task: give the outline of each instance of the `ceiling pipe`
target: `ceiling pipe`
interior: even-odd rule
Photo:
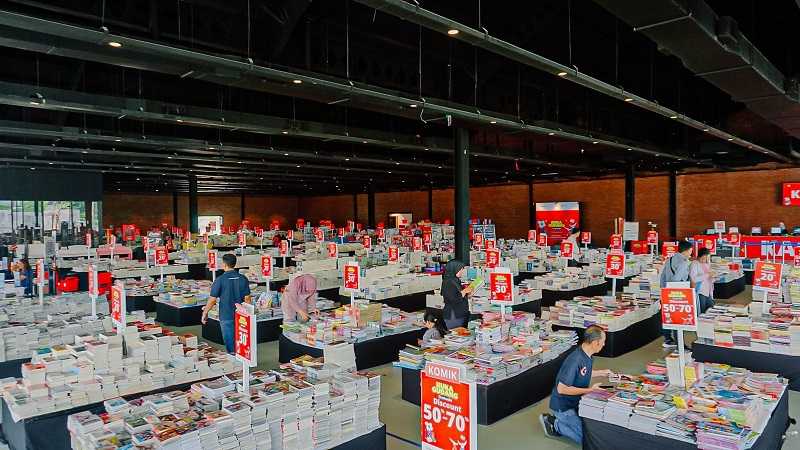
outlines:
[[[652,112],[708,134],[740,146],[748,150],[759,152],[781,161],[791,163],[791,159],[779,153],[716,128],[676,111],[580,72],[576,68],[563,65],[503,40],[494,37],[484,30],[478,30],[402,0],[355,0],[357,2],[401,19],[465,42],[482,49],[505,57],[527,66],[535,68],[646,110]],[[448,30],[458,30],[458,34],[448,34]]]

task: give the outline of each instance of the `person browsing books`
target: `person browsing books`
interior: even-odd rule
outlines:
[[[461,276],[462,278],[466,270],[465,264],[458,260],[451,260],[446,264],[441,287],[441,293],[444,303],[443,315],[445,324],[448,329],[466,326],[470,314],[468,298],[472,293],[472,288],[469,286],[462,288]]]
[[[420,344],[424,347],[427,347],[431,345],[433,340],[441,340],[447,333],[447,329],[443,319],[441,317],[437,317],[432,311],[426,311],[424,317],[424,324],[427,329],[424,334]]]
[[[206,324],[209,311],[219,302],[219,321],[224,344],[228,353],[234,353],[234,314],[239,304],[243,302],[252,304],[248,280],[235,269],[237,258],[232,254],[225,254],[222,258],[222,262],[224,273],[217,278],[211,287],[210,294],[207,304],[203,308],[201,320],[202,324]]]
[[[678,252],[673,255],[664,262],[664,266],[660,275],[660,287],[665,288],[669,282],[690,282],[691,287],[695,287],[690,278],[690,259],[692,251],[692,244],[687,241],[680,241],[678,244]],[[664,337],[663,347],[675,347],[675,333],[670,330],[661,330]]]
[[[593,370],[593,355],[601,351],[604,346],[607,334],[597,325],[590,325],[585,331],[581,345],[570,353],[564,361],[557,375],[555,385],[551,394],[549,406],[553,414],[540,414],[540,421],[545,433],[549,437],[564,436],[581,445],[583,435],[581,419],[578,415],[578,406],[581,396],[590,392],[601,389],[599,382],[590,386],[592,378],[604,376],[609,377],[615,374],[611,371],[606,369],[600,370]]]
[[[317,289],[317,283],[315,277],[309,274],[304,274],[296,277],[287,285],[281,302],[281,306],[284,316],[284,320],[291,321],[298,321],[307,322],[311,315],[319,312],[316,307]]]
[[[698,304],[700,313],[704,313],[714,305],[713,296],[715,275],[710,266],[710,251],[706,248],[699,248],[696,259],[690,264],[690,280],[694,283],[698,298]]]

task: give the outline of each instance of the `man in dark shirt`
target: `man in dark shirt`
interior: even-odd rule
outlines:
[[[234,269],[236,265],[236,256],[232,254],[225,254],[222,259],[224,273],[216,279],[211,288],[208,303],[203,307],[201,322],[206,325],[209,310],[219,301],[219,319],[223,340],[228,353],[234,353],[234,314],[238,304],[243,302],[252,303],[248,280]]]
[[[614,373],[607,369],[594,371],[592,367],[593,363],[592,356],[601,351],[604,346],[606,337],[605,333],[599,326],[593,325],[588,327],[585,331],[582,343],[563,362],[556,379],[556,383],[551,394],[549,405],[554,414],[540,414],[540,421],[547,436],[551,437],[564,436],[576,442],[581,445],[583,436],[581,419],[578,415],[578,407],[581,396],[594,390],[600,389],[600,382],[589,387],[592,378],[602,376],[610,376]]]

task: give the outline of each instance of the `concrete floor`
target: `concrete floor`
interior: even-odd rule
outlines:
[[[503,449],[540,449],[557,450],[576,449],[580,447],[566,440],[549,438],[544,435],[538,420],[539,414],[547,411],[548,398],[489,426],[480,426],[478,433],[478,448],[482,450]],[[382,374],[381,419],[387,426],[387,449],[392,450],[407,450],[419,447],[420,438],[419,419],[419,407],[401,400],[401,371],[388,364],[371,369]],[[616,358],[595,358],[595,368],[608,368],[619,372],[635,374],[644,371],[645,364],[666,354],[661,346],[661,338],[646,346]],[[258,345],[259,368],[266,369],[278,367],[278,345],[276,341]],[[800,450],[800,427],[794,424],[789,430],[783,450]],[[789,403],[790,417],[800,418],[800,392],[790,391]],[[723,300],[720,302],[748,303],[751,295],[749,285],[746,291],[729,300]],[[201,336],[201,326],[192,326],[173,329],[177,332],[188,332]],[[693,336],[686,339],[692,342]]]

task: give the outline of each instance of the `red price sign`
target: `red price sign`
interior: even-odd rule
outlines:
[[[419,237],[413,237],[412,240],[412,250],[415,251],[421,251],[422,249],[422,239]]]
[[[605,275],[608,278],[613,278],[620,279],[624,278],[625,262],[625,257],[624,253],[609,253],[606,258],[606,262]]]
[[[298,218],[296,221],[296,227],[298,230],[302,230],[305,226],[305,220],[302,218]]]
[[[42,286],[45,282],[45,271],[44,260],[40,259],[35,263],[36,273],[36,278],[35,278],[37,285]]]
[[[569,259],[573,259],[574,255],[574,244],[569,241],[561,241],[560,247],[561,257]]]
[[[350,231],[348,232],[353,232],[355,229],[355,222],[351,220],[348,220],[347,223],[347,229]]]
[[[741,245],[741,234],[737,232],[732,232],[727,235],[727,240],[730,245],[733,246],[737,247]]]
[[[715,232],[720,233],[725,233],[726,231],[726,222],[724,221],[714,221],[714,228]]]
[[[537,239],[537,245],[542,246],[548,246],[548,237],[546,233],[540,233]]]
[[[612,249],[622,249],[622,245],[623,241],[622,239],[622,235],[618,234],[613,234],[610,236],[609,243],[609,248]]]
[[[273,220],[270,225],[270,229],[273,231],[277,231],[280,230],[280,222],[276,220]]]
[[[320,242],[324,241],[324,233],[322,229],[320,228],[315,228],[314,231],[314,235],[317,242]]]
[[[207,246],[209,242],[209,237],[208,233],[204,233],[202,236],[202,240],[203,244]]]
[[[496,249],[486,249],[486,266],[492,269],[497,267],[500,263],[500,251]]]
[[[650,245],[657,245],[658,243],[658,232],[654,230],[651,230],[647,232],[647,238],[646,236],[647,244]]]
[[[513,303],[513,276],[510,272],[500,271],[494,271],[489,274],[490,289],[491,301]]]
[[[678,244],[674,242],[664,242],[662,245],[662,255],[665,259],[669,258],[678,252]]]
[[[245,233],[240,231],[240,232],[237,233],[238,244],[241,248],[242,247],[246,246],[246,240]]]
[[[116,325],[118,333],[126,326],[125,320],[126,304],[124,287],[120,284],[114,284],[111,289],[111,297],[109,301],[109,305],[112,322]]]
[[[663,328],[668,329],[697,330],[697,314],[695,290],[690,288],[661,288],[661,315]]]
[[[796,252],[794,256],[793,263],[794,261],[794,267],[800,267],[800,252]]]
[[[771,292],[780,292],[782,281],[782,264],[763,261],[756,261],[753,279],[753,289]]]
[[[585,231],[586,232],[581,232],[581,243],[587,245],[591,243],[591,232]]]
[[[527,236],[527,240],[530,242],[535,242],[537,233],[536,230],[528,230]]]
[[[428,361],[420,376],[421,396],[420,409],[422,447],[427,450],[474,450],[477,446],[477,400],[475,384],[462,381],[464,378],[463,369],[440,361]]]
[[[371,247],[371,238],[369,235],[365,235],[363,236],[362,237],[362,245],[363,245],[365,249],[369,250]]]
[[[168,265],[168,252],[166,247],[157,247],[155,250],[155,264],[157,267],[166,266]]]
[[[250,367],[256,366],[257,362],[256,329],[256,321],[252,305],[246,304],[242,304],[235,312],[234,322],[235,328],[235,354],[238,359]]]
[[[712,255],[714,255],[716,251],[716,236],[696,235],[694,237],[697,249],[702,248],[707,248]]]
[[[358,291],[360,288],[360,271],[358,263],[346,263],[343,269],[344,288],[349,290]]]
[[[292,241],[294,240],[294,230],[287,230],[286,234],[287,240]]]
[[[261,255],[261,273],[264,278],[272,278],[273,263],[271,255]]]
[[[288,255],[288,250],[289,244],[288,246],[288,241],[284,240],[281,240],[279,246],[279,256],[280,256],[284,257]]]
[[[210,221],[208,225],[209,230],[212,232],[216,231],[217,224],[216,221]]]
[[[337,258],[338,256],[338,246],[337,244],[333,242],[329,242],[327,245],[328,256],[331,258]]]
[[[338,233],[337,233],[339,237],[343,237],[345,234],[345,228],[341,227],[343,228],[338,228]]]
[[[207,266],[210,271],[214,271],[218,270],[217,253],[217,251],[213,250],[207,252]]]
[[[99,295],[99,290],[97,282],[97,276],[98,278],[97,269],[94,264],[89,264],[87,270],[88,286],[88,290],[89,294],[95,297]]]
[[[399,248],[396,246],[389,246],[388,249],[388,263],[391,264],[397,264],[399,260]]]
[[[381,227],[380,226],[377,230],[377,237],[382,240],[385,239],[385,229]]]
[[[483,234],[479,233],[474,233],[473,236],[473,243],[475,247],[479,249],[483,247],[484,245],[484,238]]]
[[[90,248],[92,247],[92,234],[90,233],[86,233],[85,236],[85,245]]]
[[[432,244],[432,234],[428,232],[426,232],[422,234],[423,244],[429,248]]]
[[[487,250],[490,249],[495,249],[496,247],[496,240],[494,239],[485,239],[485,246]]]

